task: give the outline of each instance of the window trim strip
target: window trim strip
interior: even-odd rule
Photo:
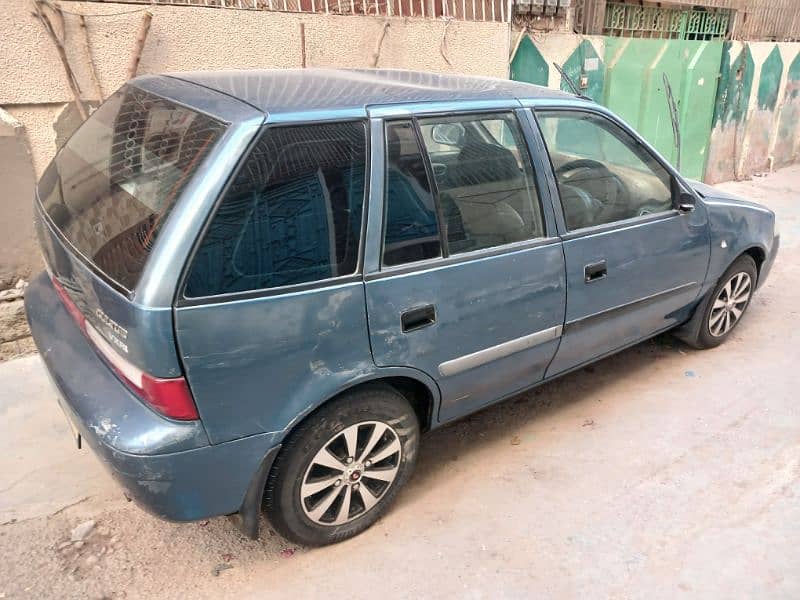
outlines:
[[[439,257],[417,261],[400,265],[388,267],[383,270],[364,274],[364,281],[371,281],[418,272],[435,270],[460,264],[518,252],[522,252],[546,246],[559,245],[562,241],[560,237],[554,236],[527,240],[461,253],[451,256],[446,259]]]

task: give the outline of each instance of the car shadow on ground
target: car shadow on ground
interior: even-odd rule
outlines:
[[[505,439],[511,444],[519,443],[516,434],[534,421],[546,418],[568,407],[593,398],[600,400],[606,387],[618,383],[620,379],[641,377],[658,360],[677,354],[688,356],[696,351],[666,332],[580,369],[489,406],[423,436],[415,472],[406,490],[398,497],[397,505],[402,505],[412,500],[416,489],[435,485],[435,479],[443,467],[455,461],[466,460],[483,449]]]

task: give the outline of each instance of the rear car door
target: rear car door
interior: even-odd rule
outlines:
[[[704,281],[709,259],[709,236],[705,211],[700,202],[692,211],[679,211],[676,207],[681,184],[654,154],[619,124],[600,112],[572,110],[537,111],[537,118],[548,149],[559,194],[561,211],[556,211],[563,234],[567,274],[567,305],[563,341],[546,375],[551,376],[645,338],[677,324],[688,315]]]
[[[441,391],[440,420],[449,420],[541,381],[557,347],[564,317],[565,279],[563,252],[554,231],[553,213],[544,210],[539,198],[537,180],[523,130],[532,126],[511,110],[497,112],[413,117],[385,120],[373,119],[371,196],[365,265],[367,308],[373,357],[377,365],[414,367],[435,379]]]

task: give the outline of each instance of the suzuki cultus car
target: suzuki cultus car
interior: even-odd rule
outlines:
[[[135,500],[159,516],[182,521],[239,513],[242,530],[256,538],[262,507],[277,531],[297,542],[316,546],[345,539],[365,530],[383,514],[412,472],[422,433],[670,329],[698,348],[715,347],[731,335],[773,263],[779,243],[772,211],[684,178],[622,121],[598,104],[560,92],[510,81],[385,70],[288,70],[194,73],[139,77],[124,86],[91,115],[59,152],[37,186],[35,223],[47,268],[27,289],[26,303],[31,329],[69,420]]]

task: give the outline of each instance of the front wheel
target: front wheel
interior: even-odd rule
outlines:
[[[355,536],[368,528],[383,514],[411,473],[415,461],[419,438],[419,426],[416,415],[406,399],[389,386],[369,385],[347,394],[324,406],[301,424],[284,445],[267,480],[265,503],[267,516],[275,529],[287,539],[309,546],[318,546],[340,541]]]
[[[741,320],[751,301],[757,280],[757,271],[755,263],[750,256],[742,255],[727,270],[689,323],[680,337],[690,345],[697,348],[710,348],[721,344],[731,333]]]

